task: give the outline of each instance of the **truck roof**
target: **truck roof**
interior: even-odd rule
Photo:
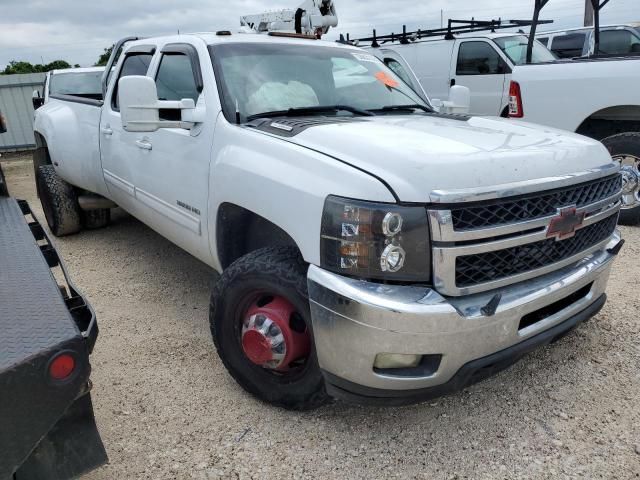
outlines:
[[[52,75],[66,73],[85,73],[100,72],[104,71],[105,67],[101,66],[99,67],[84,67],[64,69],[60,69],[52,70],[51,73]]]
[[[309,38],[304,38],[273,34],[261,34],[238,32],[233,32],[230,34],[221,35],[214,32],[197,32],[168,36],[164,36],[142,39],[127,44],[127,46],[140,45],[148,44],[150,41],[177,42],[184,41],[189,38],[198,38],[208,45],[212,45],[234,43],[258,43],[291,44],[305,46],[315,45],[320,46],[354,49],[358,50],[357,47],[337,43],[334,41],[318,40]]]
[[[585,27],[575,27],[564,29],[537,32],[536,36],[560,33],[579,31],[593,30],[595,28],[592,26]],[[640,25],[640,21],[635,23],[620,24],[606,25],[601,25],[600,30],[606,29],[609,30],[613,29],[634,28],[638,28]]]

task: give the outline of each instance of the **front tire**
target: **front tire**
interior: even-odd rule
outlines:
[[[81,230],[81,215],[76,193],[73,187],[58,176],[55,171],[52,165],[39,166],[36,184],[47,223],[52,233],[57,237],[69,235],[77,233]]]
[[[295,247],[270,247],[258,250],[239,259],[224,271],[211,296],[210,321],[212,336],[219,355],[230,374],[245,390],[264,401],[283,408],[295,410],[309,410],[319,407],[328,401],[323,379],[316,357],[311,332],[311,317],[307,290],[306,275],[308,267]],[[272,341],[274,337],[260,337],[258,328],[264,325],[268,334],[272,334],[276,323],[275,333],[281,338],[290,339],[282,342],[285,346],[278,350],[279,342]],[[283,308],[287,313],[286,323],[282,324],[282,318],[275,318]],[[269,348],[260,350],[266,340]],[[293,357],[287,358],[292,351]]]
[[[619,162],[622,166],[623,184],[623,205],[620,214],[620,223],[624,225],[637,225],[640,221],[640,132],[628,132],[615,135],[605,138],[602,142],[609,151],[613,159]]]

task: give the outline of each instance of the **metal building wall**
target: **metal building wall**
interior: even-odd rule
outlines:
[[[35,73],[32,74],[0,75],[0,109],[6,117],[8,122],[8,131],[0,136],[0,151],[15,151],[32,149],[36,146],[33,134],[33,126],[34,112],[32,104],[32,93],[36,89],[42,90],[45,78],[45,73]]]

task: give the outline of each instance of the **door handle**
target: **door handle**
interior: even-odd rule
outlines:
[[[113,134],[113,130],[108,126],[107,126],[103,128],[102,127],[101,132],[106,136],[110,136]]]
[[[139,148],[147,150],[152,150],[152,144],[147,140],[136,140],[136,144]]]

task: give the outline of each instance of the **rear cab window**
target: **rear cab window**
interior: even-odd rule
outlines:
[[[515,65],[521,65],[526,63],[528,46],[528,37],[521,35],[502,37],[495,38],[494,42],[513,63]],[[553,53],[546,48],[538,41],[533,41],[531,63],[537,63],[554,61],[556,58]]]
[[[456,71],[456,75],[482,75],[505,74],[507,69],[504,61],[493,47],[489,43],[482,41],[465,41],[460,44],[458,52]]]
[[[120,79],[127,76],[140,75],[146,75],[154,53],[152,52],[139,53],[137,52],[127,53],[124,60],[114,87],[111,100],[111,106],[113,111],[119,111],[118,87],[118,83]]]
[[[550,48],[559,58],[573,58],[582,56],[586,38],[586,33],[581,32],[579,33],[572,33],[564,35],[559,35],[554,37]]]
[[[68,95],[97,100],[102,100],[102,90],[101,81],[103,72],[98,71],[96,72],[73,72],[52,74],[50,78],[49,87],[49,95]]]

